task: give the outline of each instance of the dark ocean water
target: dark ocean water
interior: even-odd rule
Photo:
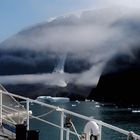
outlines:
[[[94,102],[87,102],[81,101],[83,102],[76,102],[58,103],[52,103],[55,105],[59,105],[59,106],[64,108],[86,116],[92,117],[96,119],[98,119],[104,122],[111,124],[129,131],[133,131],[138,134],[140,134],[140,112],[139,110],[140,108],[127,108],[119,107],[111,105],[102,105],[98,103]],[[39,130],[40,132],[40,140],[59,140],[59,131],[58,129],[40,122],[33,119],[31,119],[30,128],[35,130]],[[126,140],[126,136],[123,135],[103,127],[102,132],[102,139],[105,140]],[[83,132],[84,126],[86,122],[83,120],[72,118],[72,122],[73,122],[78,132],[81,133]],[[37,106],[34,104],[32,104],[31,107],[32,108],[34,113],[33,114],[37,116],[41,114],[43,114],[50,111],[51,110],[47,110],[42,106]],[[44,117],[46,120],[50,120],[51,122],[55,122],[58,124],[60,124],[60,116],[54,112],[52,112],[52,113]],[[76,140],[76,137],[71,135],[70,134],[70,139],[72,140]]]

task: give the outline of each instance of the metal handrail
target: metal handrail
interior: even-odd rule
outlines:
[[[38,120],[51,125],[60,129],[60,140],[64,140],[63,139],[64,132],[62,131],[67,131],[66,127],[65,129],[64,126],[64,119],[65,115],[63,114],[69,114],[75,117],[77,117],[81,119],[83,119],[87,121],[93,121],[97,123],[100,127],[101,129],[102,127],[103,126],[110,129],[118,132],[123,134],[127,136],[131,133],[130,132],[115,126],[109,124],[101,121],[99,120],[94,119],[80,114],[72,112],[72,111],[67,110],[63,108],[57,107],[56,106],[47,104],[39,101],[24,97],[10,93],[9,92],[1,91],[0,94],[5,94],[11,96],[15,98],[18,98],[26,101],[27,105],[26,107],[27,111],[27,126],[29,130],[29,120],[30,118],[34,118]],[[49,122],[43,119],[36,116],[34,116],[28,113],[30,108],[29,109],[29,105],[30,103],[34,103],[44,106],[48,108],[54,109],[56,112],[60,112],[61,116],[61,122],[60,126],[51,122]],[[134,133],[133,132],[133,137],[136,139],[140,140],[140,136]],[[78,134],[70,130],[68,132],[72,134],[76,135]],[[98,140],[101,140],[101,136],[100,139]],[[80,134],[77,135],[80,136]],[[8,108],[10,108],[9,106]]]

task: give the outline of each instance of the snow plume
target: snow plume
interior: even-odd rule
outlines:
[[[27,49],[37,51],[42,51],[47,50],[51,52],[55,52],[57,55],[66,54],[70,54],[76,59],[82,59],[88,61],[91,65],[90,69],[78,74],[75,81],[76,83],[90,85],[96,85],[100,76],[102,72],[103,67],[105,64],[113,55],[122,50],[127,50],[129,51],[131,47],[135,44],[139,44],[140,26],[140,13],[138,9],[122,7],[118,7],[106,8],[90,11],[84,11],[78,16],[74,14],[69,15],[60,17],[54,19],[49,22],[40,24],[22,31],[7,40],[0,45],[7,49]]]

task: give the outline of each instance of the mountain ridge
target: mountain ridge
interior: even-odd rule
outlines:
[[[139,67],[139,63],[137,63],[139,58],[134,51],[134,50],[138,51],[140,42],[139,43],[140,28],[139,23],[140,23],[138,10],[121,9],[113,8],[109,9],[101,9],[90,11],[86,11],[82,12],[79,16],[73,15],[57,17],[49,22],[41,23],[25,29],[19,32],[15,35],[2,42],[0,45],[0,66],[1,64],[0,73],[1,76],[21,75],[22,76],[29,74],[50,74],[54,80],[53,70],[59,57],[67,53],[67,57],[64,64],[64,76],[62,73],[61,77],[69,80],[68,82],[71,86],[70,91],[66,91],[72,96],[77,96],[75,91],[73,95],[73,90],[76,85],[82,89],[82,86],[87,88],[87,92],[80,95],[85,98],[88,97],[91,87],[97,91],[103,81],[104,84],[104,80],[101,80],[105,74],[114,74],[110,77],[117,74],[116,71],[120,72],[125,69],[129,69],[134,63],[131,63],[132,60],[136,62],[135,64]],[[78,87],[76,92],[79,94]],[[15,76],[15,80],[19,77]],[[94,96],[90,95],[94,100]],[[97,86],[97,89],[94,88]],[[65,75],[69,77],[65,77]],[[41,76],[38,78],[42,78]],[[67,96],[67,92],[65,95]]]

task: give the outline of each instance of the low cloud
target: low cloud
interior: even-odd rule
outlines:
[[[77,14],[73,14],[56,18],[46,23],[40,24],[36,26],[32,27],[20,32],[16,35],[10,38],[0,45],[8,49],[19,49],[17,50],[23,49],[32,50],[38,52],[38,51],[47,52],[48,51],[56,53],[58,56],[64,54],[70,54],[73,58],[78,59],[83,59],[90,63],[91,67],[87,70],[76,75],[76,83],[83,84],[96,85],[101,74],[104,66],[106,63],[113,55],[122,51],[130,50],[135,44],[139,44],[140,27],[139,26],[140,21],[139,19],[140,15],[138,9],[128,8],[122,6],[118,7],[119,6],[111,8],[106,8],[90,11],[86,11],[82,12],[78,17]],[[19,76],[15,76],[11,77],[11,80],[6,80],[6,77],[0,77],[0,81],[5,83],[14,79],[19,79],[23,82],[32,83],[36,81],[40,81],[41,83],[45,83],[50,80],[54,81],[53,80],[53,74],[49,75],[22,75],[21,78]],[[73,79],[72,73],[71,75],[67,76],[68,80]],[[123,5],[122,3],[119,5]]]
[[[72,81],[76,78],[77,78],[77,75],[75,74],[69,74],[63,73],[65,74],[55,73],[50,73],[46,74],[31,74],[17,75],[1,76],[0,77],[0,83],[3,84],[8,84],[15,85],[20,84],[18,85],[23,84],[43,84],[47,86],[47,85],[50,86],[57,86],[61,87],[65,86],[64,83],[66,84]]]

